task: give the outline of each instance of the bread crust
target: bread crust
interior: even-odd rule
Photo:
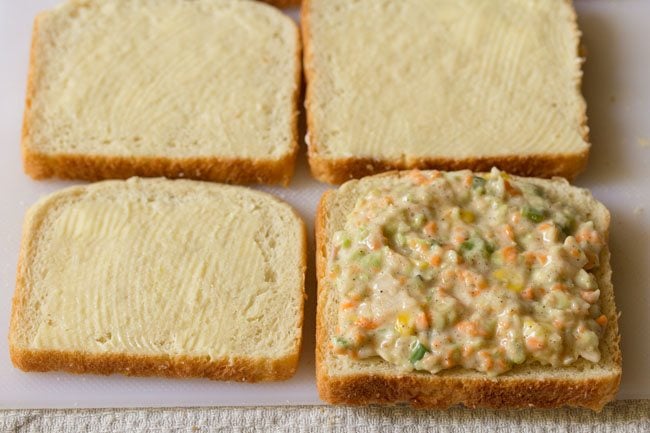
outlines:
[[[601,411],[604,405],[615,398],[621,379],[621,357],[616,310],[608,314],[608,332],[613,333],[615,345],[611,360],[616,372],[610,375],[585,379],[566,377],[553,377],[535,378],[516,376],[517,368],[511,371],[512,375],[507,374],[493,378],[486,376],[463,377],[455,373],[468,370],[454,369],[435,374],[421,373],[380,373],[333,375],[329,373],[326,360],[331,351],[326,323],[326,307],[328,291],[335,290],[327,281],[326,274],[328,251],[328,211],[335,191],[327,191],[322,197],[318,206],[315,223],[316,255],[318,290],[316,329],[316,364],[317,386],[321,399],[332,404],[358,405],[375,404],[395,404],[406,403],[417,408],[427,408],[444,409],[460,403],[468,407],[503,408],[523,408],[528,407],[551,408],[567,405]],[[388,172],[374,177],[400,176],[400,172]],[[609,265],[609,250],[607,245],[602,254]]]
[[[248,184],[255,183],[288,185],[292,177],[298,148],[279,160],[256,160],[236,158],[203,157],[183,158],[70,154],[48,154],[35,151],[24,145],[23,150],[24,172],[34,179],[39,180],[50,178],[77,179],[96,181],[107,179],[126,179],[133,176],[146,177],[157,177],[162,176],[173,179],[184,178],[234,184]],[[29,139],[25,137],[23,144]]]
[[[301,4],[301,0],[261,0],[267,3],[280,8],[284,8],[298,6]]]
[[[131,376],[155,376],[175,378],[205,378],[216,380],[250,382],[279,381],[291,378],[296,372],[303,340],[302,333],[304,320],[305,280],[305,272],[307,264],[307,230],[304,221],[294,209],[287,205],[300,224],[300,250],[301,290],[302,300],[296,325],[299,331],[292,351],[282,358],[231,357],[222,359],[212,359],[208,356],[183,356],[113,353],[97,353],[26,348],[18,339],[20,324],[25,322],[29,297],[27,284],[28,264],[35,249],[35,239],[33,235],[40,225],[40,214],[29,211],[24,222],[17,267],[15,292],[12,301],[9,334],[9,347],[10,357],[14,366],[24,371],[30,372],[63,371],[80,374],[88,373],[105,375],[120,374]],[[83,193],[84,187],[79,185],[72,194]],[[277,202],[286,204],[274,196],[270,196]],[[45,209],[38,209],[43,214]]]
[[[301,29],[303,40],[303,66],[307,86],[305,102],[309,146],[308,151],[308,159],[313,176],[321,181],[333,184],[339,184],[349,180],[392,170],[421,169],[455,170],[468,169],[475,171],[488,171],[495,166],[514,175],[548,178],[559,176],[572,180],[583,171],[587,165],[590,147],[585,100],[581,93],[582,77],[581,71],[575,78],[575,87],[580,99],[579,128],[581,136],[588,147],[582,152],[561,154],[499,155],[469,157],[460,159],[436,156],[395,158],[391,159],[381,159],[359,156],[353,156],[345,158],[329,158],[319,152],[318,130],[311,107],[313,102],[313,86],[318,72],[313,68],[313,51],[311,31],[310,12],[311,0],[303,0],[301,8]],[[578,41],[575,48],[580,63],[584,62],[586,51],[579,41],[581,35],[577,23],[577,16],[572,0],[564,0],[571,9],[571,24],[572,30]]]
[[[503,155],[505,156],[480,157],[461,159],[427,157],[410,159],[380,160],[371,158],[355,157],[340,159],[322,157],[313,146],[309,150],[309,161],[312,174],[319,180],[333,184],[339,184],[348,180],[393,170],[424,169],[435,169],[449,171],[464,169],[469,169],[473,171],[488,171],[493,167],[497,167],[512,174],[523,176],[536,176],[545,178],[562,177],[572,180],[576,175],[584,170],[588,159],[588,150],[575,154]]]
[[[13,365],[25,371],[41,372],[57,370],[80,374],[87,373],[106,375],[118,373],[129,376],[158,376],[176,378],[184,378],[197,377],[218,380],[252,382],[285,380],[294,375],[297,367],[299,348],[295,353],[280,359],[259,359],[239,357],[228,359],[211,360],[207,357],[151,355],[140,355],[113,353],[102,354],[48,350],[31,350],[10,345],[10,354]]]
[[[39,22],[47,12],[36,15],[33,26],[25,105],[21,138],[21,149],[24,172],[35,180],[51,178],[88,180],[93,181],[109,179],[126,179],[133,176],[150,177],[184,178],[234,184],[279,184],[287,186],[293,176],[298,149],[298,108],[302,76],[301,47],[300,31],[294,23],[296,42],[294,77],[295,86],[292,98],[291,142],[289,152],[277,159],[261,159],[212,156],[182,157],[152,156],[126,156],[72,153],[45,153],[33,148],[30,144],[31,138],[30,132],[31,124],[30,116],[32,103],[37,89],[37,74],[36,59],[38,55],[38,32]],[[285,0],[277,0],[280,4]]]

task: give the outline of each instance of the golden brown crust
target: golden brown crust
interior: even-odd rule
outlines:
[[[204,157],[180,158],[133,156],[88,155],[82,154],[47,154],[35,151],[23,145],[23,163],[25,172],[34,179],[58,178],[65,179],[80,179],[94,181],[109,179],[124,179],[135,176],[150,177],[184,178],[235,184],[265,183],[287,185],[292,177],[297,153],[297,148],[283,158],[276,160],[257,160],[237,158]]]
[[[579,116],[579,128],[583,141],[588,144],[588,148],[583,167],[580,171],[582,171],[587,164],[588,151],[591,147],[589,134],[588,119],[586,108],[586,102],[582,93],[582,80],[583,74],[582,69],[582,65],[586,59],[587,53],[587,47],[581,42],[581,32],[578,27],[577,14],[572,0],[565,0],[569,6],[572,14],[571,18],[571,22],[573,33],[576,37],[576,47],[575,45],[576,55],[580,62],[579,70],[575,78],[575,83],[576,91],[580,98],[581,102],[581,106]],[[566,177],[570,180],[576,176],[579,172],[572,177]]]
[[[331,159],[320,156],[312,145],[309,152],[309,161],[312,174],[319,180],[334,184],[339,184],[354,178],[359,178],[391,170],[424,169],[435,169],[449,171],[464,169],[469,169],[473,171],[488,171],[495,166],[512,174],[523,176],[535,176],[547,178],[559,176],[571,180],[585,168],[588,158],[588,149],[581,153],[569,154],[510,155],[487,157],[476,157],[463,159],[441,158],[428,157],[405,160],[377,160],[372,158],[356,157],[341,159]]]
[[[516,175],[549,178],[557,176],[572,180],[584,170],[588,162],[589,150],[589,129],[587,125],[586,105],[581,94],[582,72],[576,75],[576,89],[582,100],[579,125],[581,136],[588,146],[584,151],[576,153],[557,154],[501,155],[474,157],[460,159],[433,156],[423,157],[409,157],[402,159],[379,159],[357,156],[345,158],[328,158],[318,152],[319,145],[313,113],[311,109],[314,81],[317,72],[313,69],[313,53],[310,17],[310,0],[303,0],[301,10],[301,29],[303,41],[303,67],[307,85],[305,102],[309,143],[308,156],[311,172],[316,179],[333,184],[339,184],[349,180],[392,170],[421,169],[455,170],[468,169],[475,171],[488,171],[495,166],[500,169]],[[571,24],[575,35],[577,35],[576,54],[581,58],[580,32],[577,25],[577,16],[571,0],[566,0],[572,11]]]
[[[133,376],[192,377],[200,377],[215,380],[223,380],[253,382],[286,380],[293,376],[297,369],[302,342],[302,331],[304,320],[304,300],[306,296],[304,287],[307,262],[307,231],[304,221],[296,211],[291,207],[292,212],[300,223],[301,229],[301,261],[299,265],[301,272],[301,284],[302,298],[297,325],[299,330],[296,342],[291,353],[281,358],[270,358],[234,357],[223,359],[212,359],[208,356],[140,355],[124,353],[92,353],[77,351],[66,351],[35,349],[26,348],[26,343],[21,337],[21,324],[28,323],[28,302],[30,294],[27,282],[28,266],[36,250],[34,233],[38,232],[44,210],[28,211],[23,227],[16,276],[16,286],[12,302],[9,335],[9,351],[13,365],[21,370],[42,372],[59,370],[73,373],[118,374]],[[284,202],[274,197],[277,202]]]
[[[312,102],[314,90],[314,80],[315,74],[311,65],[313,64],[313,52],[311,31],[310,18],[310,0],[303,0],[301,4],[300,17],[300,29],[302,41],[303,59],[302,63],[305,82],[305,93],[304,100],[305,116],[307,135],[305,139],[308,148],[307,151],[308,161],[313,176],[318,180],[333,183],[329,181],[324,177],[320,177],[318,173],[314,168],[312,161],[317,151],[316,141],[314,131],[314,116],[312,110],[310,109]]]
[[[504,408],[521,408],[530,407],[551,408],[565,405],[588,408],[599,412],[605,404],[614,399],[619,387],[621,376],[621,358],[616,311],[608,312],[608,331],[614,335],[614,351],[611,355],[613,367],[611,374],[588,378],[572,377],[532,377],[503,375],[496,378],[480,377],[466,377],[454,374],[460,369],[446,371],[435,375],[423,373],[392,374],[380,373],[337,375],[330,374],[326,360],[330,351],[326,315],[327,290],[333,290],[326,281],[328,230],[328,211],[334,191],[327,191],[318,205],[315,223],[316,255],[318,290],[316,329],[316,364],[317,386],[321,399],[332,404],[360,405],[373,404],[392,404],[407,403],[414,407],[444,409],[460,403],[468,407]],[[378,175],[382,177],[402,175],[396,171]],[[609,264],[609,252],[607,247],[603,254]]]
[[[48,178],[79,179],[93,181],[108,179],[124,179],[135,176],[152,177],[184,178],[234,184],[279,184],[287,186],[293,176],[298,149],[298,109],[302,72],[300,32],[296,29],[296,43],[294,81],[296,83],[292,99],[292,121],[290,126],[292,135],[289,152],[278,159],[261,159],[208,156],[187,157],[143,156],[122,156],[91,154],[57,153],[53,154],[41,152],[30,146],[30,111],[36,88],[38,69],[34,61],[38,56],[38,27],[42,14],[36,17],[33,28],[21,142],[21,149],[24,172],[37,181]],[[280,3],[286,0],[274,0]]]
[[[329,403],[350,405],[407,403],[414,407],[444,409],[459,404],[469,407],[500,408],[524,408],[528,407],[549,408],[568,406],[583,407],[598,411],[616,395],[620,379],[607,377],[588,379],[555,378],[535,379],[509,378],[487,379],[470,379],[457,377],[406,375],[357,375],[333,377],[322,374],[318,377],[318,387],[321,398]]]
[[[314,228],[316,245],[315,245],[317,289],[316,336],[315,356],[317,388],[321,399],[332,404],[351,404],[337,398],[333,395],[337,385],[331,381],[327,370],[327,366],[325,361],[328,341],[327,335],[325,311],[326,311],[325,304],[326,297],[325,276],[327,260],[326,250],[327,244],[327,216],[328,202],[334,191],[326,191],[321,198],[316,211]],[[360,399],[358,404],[362,404]]]
[[[195,356],[140,355],[121,353],[100,353],[68,352],[52,350],[31,350],[10,345],[10,355],[14,366],[25,371],[36,371],[40,372],[58,370],[74,373],[88,373],[108,375],[117,373],[132,376],[155,376],[183,378],[198,377],[220,380],[255,382],[284,380],[290,378],[296,371],[298,359],[298,352],[279,359],[259,359],[249,358],[211,359],[207,356],[203,357]]]
[[[280,8],[284,8],[298,6],[301,4],[301,0],[261,0],[264,1],[264,2]]]
[[[27,141],[30,134],[30,125],[29,116],[35,91],[35,86],[37,69],[35,63],[37,57],[38,44],[37,46],[39,22],[43,14],[41,13],[35,17],[32,31],[32,35],[30,51],[30,56],[28,70],[25,104],[21,134],[21,153],[23,157],[23,165],[26,172],[27,172],[26,154],[28,150],[27,145]]]

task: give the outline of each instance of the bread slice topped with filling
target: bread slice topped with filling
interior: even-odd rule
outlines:
[[[272,6],[254,0],[141,0],[89,1],[70,0],[37,16],[34,26],[22,143],[25,172],[36,179],[55,177],[94,180],[140,176],[199,179],[231,183],[288,183],[292,175],[297,151],[297,109],[301,71],[299,30],[290,18]]]
[[[401,1],[379,0],[305,0],[302,12],[305,74],[307,81],[306,105],[308,124],[309,160],[313,174],[320,180],[336,183],[388,170],[417,168],[490,170],[492,166],[520,175],[545,177],[560,176],[573,179],[587,163],[589,147],[585,103],[580,92],[582,59],[579,55],[579,32],[573,7],[569,0],[530,1],[526,0],[419,0]]]
[[[490,173],[422,171],[393,172],[352,181],[322,196],[316,222],[318,293],[316,365],[318,388],[322,399],[334,404],[408,403],[417,407],[444,408],[457,404],[496,408],[578,406],[599,410],[616,396],[621,376],[621,357],[608,245],[609,211],[586,190],[570,186],[565,180],[515,177],[494,169]]]
[[[270,381],[290,378],[297,368],[302,332],[306,243],[304,223],[288,205],[265,193],[244,188],[195,181],[133,178],[126,181],[108,181],[65,189],[42,199],[28,211],[24,227],[9,336],[11,358],[15,366],[26,371],[62,370],[80,373],[183,377],[202,377],[219,380]]]

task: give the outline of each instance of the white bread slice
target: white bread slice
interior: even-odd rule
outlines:
[[[39,201],[27,212],[18,268],[9,339],[13,365],[27,371],[63,370],[82,373],[201,377],[222,380],[253,381],[281,380],[290,377],[296,371],[302,334],[306,244],[304,223],[288,205],[267,194],[239,187],[184,180],[147,179],[133,178],[126,181],[107,181],[61,190]]]
[[[253,0],[117,0],[109,2],[94,0],[70,0],[58,7],[37,16],[34,25],[22,144],[25,172],[36,179],[52,177],[89,179],[124,178],[136,175],[199,179],[232,183],[288,183],[292,175],[297,149],[297,99],[299,94],[301,69],[299,33],[294,21],[273,7]]]
[[[618,317],[611,280],[610,253],[607,246],[603,247],[596,276],[601,293],[601,310],[608,320],[606,331],[600,342],[601,361],[595,364],[581,358],[571,366],[554,368],[534,363],[523,364],[495,378],[472,370],[456,368],[434,374],[417,372],[411,373],[399,373],[397,368],[377,357],[360,360],[334,354],[330,343],[338,323],[338,293],[331,280],[327,278],[327,258],[331,255],[330,244],[333,234],[341,229],[358,199],[379,186],[394,186],[407,181],[408,172],[389,172],[345,183],[338,190],[326,192],[319,203],[316,220],[316,253],[318,285],[316,362],[318,387],[321,398],[329,403],[355,405],[408,403],[414,407],[446,408],[459,403],[469,407],[509,408],[524,407],[556,407],[564,405],[586,407],[598,411],[616,395],[621,377],[621,356],[617,321]],[[551,180],[527,178],[528,182],[538,185],[550,200],[569,201],[594,223],[595,229],[607,239],[610,220],[609,211],[586,190],[570,186],[566,180],[557,178]]]
[[[314,177],[334,184],[391,169],[430,168],[452,170],[466,168],[484,172],[495,166],[516,174],[546,177],[561,176],[572,178],[585,168],[589,149],[585,102],[580,92],[582,58],[578,57],[579,35],[575,13],[570,0],[529,1],[525,0],[411,0],[407,1],[371,0],[304,0],[302,12],[305,75],[307,82],[306,106],[308,123],[309,160]]]

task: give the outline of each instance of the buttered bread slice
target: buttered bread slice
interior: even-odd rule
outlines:
[[[204,377],[220,380],[261,381],[286,379],[295,373],[301,344],[306,244],[304,224],[288,205],[267,194],[243,188],[194,181],[132,178],[126,181],[108,181],[65,189],[41,200],[27,212],[18,268],[9,339],[13,365],[27,371],[64,370],[79,373]]]
[[[421,168],[489,170],[493,165],[520,175],[574,177],[585,167],[589,148],[584,101],[580,92],[582,58],[578,57],[579,35],[575,12],[569,0],[413,0],[407,1],[365,0],[306,0],[303,5],[302,23],[305,48],[309,157],[312,171],[318,179],[336,183],[389,169]]]
[[[408,403],[420,407],[444,408],[458,404],[493,408],[578,406],[599,410],[616,395],[621,376],[621,356],[608,244],[610,213],[585,190],[570,186],[566,180],[515,177],[494,169],[490,173],[419,171],[392,172],[351,181],[322,197],[316,221],[318,294],[316,361],[318,390],[325,401],[338,404]]]
[[[22,145],[25,172],[36,179],[52,177],[89,179],[126,178],[134,175],[200,179],[232,183],[288,183],[292,175],[297,148],[297,102],[301,69],[299,32],[294,22],[274,7],[253,0],[145,0],[85,1],[72,0],[37,16],[34,27]]]

